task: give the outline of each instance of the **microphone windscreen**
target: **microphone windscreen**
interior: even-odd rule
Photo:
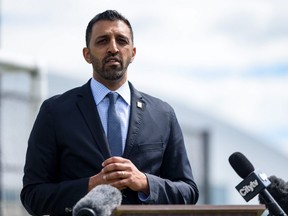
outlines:
[[[251,173],[255,170],[253,165],[251,163],[243,154],[239,152],[234,152],[229,158],[229,162],[232,167],[239,176],[244,179],[245,178]]]
[[[106,185],[102,184],[104,185],[99,185],[94,188],[85,196],[77,202],[73,209],[73,216],[77,216],[80,211],[85,208],[89,208],[93,210],[94,211],[96,216],[110,216],[114,210],[117,206],[121,205],[122,199],[122,195],[120,191],[116,188],[109,185]]]
[[[268,177],[271,183],[267,188],[267,189],[269,192],[280,206],[287,215],[288,213],[288,182],[285,182],[284,180],[273,175],[273,176]],[[265,204],[265,202],[263,198],[259,194],[259,200],[260,204]]]

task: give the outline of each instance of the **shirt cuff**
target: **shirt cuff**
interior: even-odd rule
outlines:
[[[148,196],[144,193],[142,192],[138,192],[138,197],[140,201],[144,202],[148,200],[150,196]]]

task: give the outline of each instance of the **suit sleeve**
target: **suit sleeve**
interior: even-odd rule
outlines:
[[[168,140],[167,147],[165,151],[160,176],[149,174],[146,173],[150,189],[150,194],[148,198],[144,203],[151,204],[196,204],[199,194],[197,186],[193,178],[192,171],[187,155],[184,143],[183,135],[178,122],[176,118],[175,113],[171,107],[171,114],[170,135]]]
[[[76,202],[87,193],[88,188],[88,178],[76,179],[75,180],[59,181],[60,176],[59,155],[61,150],[57,144],[54,128],[54,124],[52,112],[47,101],[42,105],[31,132],[28,142],[28,146],[26,156],[26,161],[24,169],[23,186],[21,193],[21,201],[28,212],[32,215],[44,215],[48,214],[55,215],[64,215],[68,212],[67,209],[71,209]]]

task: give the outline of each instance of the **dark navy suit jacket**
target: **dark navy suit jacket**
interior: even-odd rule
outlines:
[[[21,200],[24,206],[30,214],[37,215],[49,214],[54,215],[68,215],[67,210],[72,208],[79,199],[88,193],[88,181],[90,177],[100,172],[102,168],[101,163],[106,159],[111,157],[106,138],[92,94],[89,82],[81,87],[73,89],[61,95],[55,96],[47,100],[42,104],[29,138],[23,180],[23,188],[21,192]],[[198,197],[198,190],[193,178],[191,168],[186,153],[182,133],[173,110],[167,103],[138,91],[129,83],[131,91],[131,107],[128,134],[123,157],[131,160],[138,169],[146,174],[150,189],[150,198],[143,204],[196,204]],[[137,204],[144,203],[139,200],[137,192],[127,189],[123,193],[123,204]],[[142,103],[140,107],[138,102]]]

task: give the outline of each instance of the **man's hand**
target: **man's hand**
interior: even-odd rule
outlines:
[[[138,170],[135,166],[130,160],[120,157],[111,157],[102,163],[103,168],[100,173],[90,178],[89,185],[89,190],[90,190],[97,185],[93,186],[93,182],[97,184],[109,184],[121,190],[126,188],[130,188],[131,190],[146,193],[144,194],[149,195],[149,187],[146,175]]]

